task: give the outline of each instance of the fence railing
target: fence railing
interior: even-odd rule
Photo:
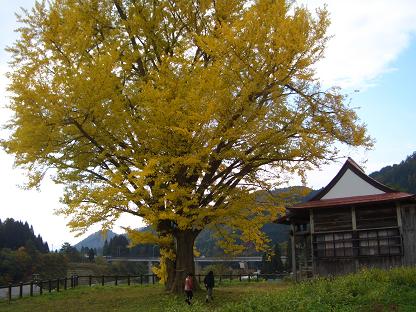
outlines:
[[[74,275],[69,277],[45,280],[33,280],[29,282],[5,285],[0,287],[0,298],[6,299],[10,302],[13,298],[21,298],[24,296],[42,295],[46,293],[57,292],[63,291],[69,289],[75,288],[81,285],[87,286],[123,285],[142,284],[156,284],[159,280],[155,274],[142,274],[140,275]],[[285,273],[283,274],[222,274],[214,276],[217,283],[237,281],[242,282],[252,282],[263,280],[277,280],[285,278],[289,275]],[[202,284],[205,275],[198,274],[194,277]]]

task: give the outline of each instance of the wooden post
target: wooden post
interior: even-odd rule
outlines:
[[[402,226],[401,207],[399,202],[396,202],[396,206],[397,222],[398,226],[400,229],[401,231]]]
[[[43,282],[42,279],[39,283],[39,292],[41,296],[43,293]]]
[[[314,213],[313,209],[311,209],[309,210],[310,214],[310,231],[311,249],[311,254],[312,268],[311,266],[312,271],[312,275],[314,278],[316,269],[315,268],[314,249]]]
[[[295,281],[299,280],[298,279],[297,277],[296,260],[296,256],[295,251],[296,253],[295,242],[295,227],[293,223],[291,223],[291,238],[292,260],[292,272],[294,275]]]
[[[57,282],[57,292],[61,291],[60,290],[60,280],[58,277]]]
[[[115,286],[119,285],[118,284],[118,277],[116,274],[115,279]]]
[[[8,301],[10,302],[12,298],[12,284],[9,283],[8,288]]]
[[[358,272],[360,268],[359,259],[357,258],[359,257],[354,256],[354,237],[356,237],[357,232],[356,211],[354,206],[351,207],[352,226],[353,231],[352,236],[353,252],[354,264],[355,272]],[[357,253],[359,253],[359,244],[357,245],[358,249]],[[356,255],[358,256],[358,254]]]
[[[102,275],[101,282],[102,286],[104,286],[104,283],[105,279],[104,275]]]
[[[67,277],[65,277],[64,282],[64,290],[67,290]]]
[[[32,298],[33,294],[33,279],[30,283],[30,295]]]
[[[401,252],[402,254],[401,259],[401,263],[402,267],[405,263],[405,261],[404,257],[405,257],[403,245],[403,231],[402,227],[403,225],[402,220],[401,207],[399,202],[396,202],[396,208],[397,220],[397,224],[399,229],[399,233],[401,242]]]
[[[52,289],[51,280],[48,280],[48,291],[50,294]]]
[[[92,277],[93,276],[89,275],[89,285],[91,288],[92,284]]]
[[[355,207],[353,205],[351,208],[352,223],[352,227],[353,231],[356,231],[357,230],[356,215]]]
[[[22,298],[23,296],[23,282],[20,282],[19,285],[19,298]]]

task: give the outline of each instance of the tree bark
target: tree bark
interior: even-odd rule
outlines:
[[[171,288],[170,287],[171,292],[178,293],[182,293],[184,290],[184,283],[186,276],[190,273],[195,274],[194,255],[193,251],[194,243],[195,239],[199,232],[200,231],[187,230],[183,231],[179,231],[175,234],[176,246],[176,267],[175,274]],[[194,277],[194,289],[199,289],[199,284],[198,286],[197,281]]]
[[[167,274],[167,278],[165,288],[166,290],[170,291],[172,288],[175,278],[176,267],[175,262],[170,259],[165,259],[166,263]]]

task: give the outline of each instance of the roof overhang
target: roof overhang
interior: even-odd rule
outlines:
[[[409,201],[416,201],[416,196],[412,194],[401,192],[397,192],[393,193],[388,193],[372,195],[358,196],[338,198],[322,200],[313,200],[306,202],[298,204],[288,208],[290,210],[308,209],[317,208],[328,208],[349,206],[353,205],[355,206],[373,204],[379,203]]]

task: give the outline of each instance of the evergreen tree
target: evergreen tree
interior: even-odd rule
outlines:
[[[49,252],[49,248],[46,242],[44,243],[41,235],[35,236],[33,226],[29,226],[27,222],[16,221],[11,218],[7,218],[4,222],[0,222],[0,248],[8,248],[14,250],[24,247],[28,244],[33,247],[37,250],[43,253]]]
[[[108,245],[109,254],[114,257],[124,257],[129,255],[129,247],[128,249],[129,242],[125,235],[115,235],[110,241]]]
[[[272,273],[272,269],[271,256],[266,253],[265,252],[262,256],[261,274],[270,274]]]
[[[103,256],[108,256],[109,254],[109,245],[107,239],[106,239],[104,243],[103,250],[102,252]]]
[[[261,273],[264,274],[271,274],[284,272],[285,268],[281,259],[282,254],[281,251],[279,244],[275,244],[273,254],[271,255],[264,253],[262,257],[262,266]]]
[[[95,257],[95,253],[96,254],[94,250],[95,249],[90,248],[88,251],[88,258],[90,262],[93,262]]]
[[[65,255],[70,262],[78,262],[82,259],[80,254],[76,248],[72,246],[67,242],[65,242],[62,246],[60,250],[60,253]]]
[[[277,243],[274,248],[274,254],[272,258],[272,263],[273,271],[279,273],[283,272],[285,269],[285,268],[281,259],[282,253],[280,247],[281,246]]]

